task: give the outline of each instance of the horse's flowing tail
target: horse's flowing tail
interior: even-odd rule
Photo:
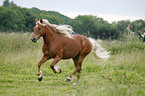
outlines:
[[[109,60],[108,59],[109,57],[110,59],[110,57],[109,53],[111,52],[108,52],[104,49],[106,48],[104,48],[96,42],[96,40],[92,38],[88,38],[90,41],[92,45],[92,53],[93,53],[95,58],[97,59],[101,59],[105,61]]]

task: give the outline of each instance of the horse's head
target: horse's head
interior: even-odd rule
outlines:
[[[45,34],[44,26],[43,26],[39,23],[43,23],[42,19],[41,18],[39,22],[37,18],[36,19],[36,26],[34,26],[34,32],[32,34],[32,39],[31,37],[32,42],[36,43],[36,42],[39,38]]]

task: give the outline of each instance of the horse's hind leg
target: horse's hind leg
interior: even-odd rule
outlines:
[[[77,57],[73,58],[74,64],[76,68],[76,70],[65,80],[67,81],[71,81],[71,80],[76,73],[78,73],[77,76],[77,81],[73,84],[77,84],[79,82],[81,70],[82,63],[84,59],[86,56],[75,56]]]

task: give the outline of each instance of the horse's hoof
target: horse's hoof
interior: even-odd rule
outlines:
[[[74,82],[76,83],[73,83],[73,85],[78,85],[78,82]]]
[[[59,73],[61,73],[62,72],[60,68]]]
[[[71,79],[68,78],[64,81],[68,82],[72,80]]]
[[[61,70],[59,66],[54,66],[54,68],[56,72],[54,73],[61,73]]]
[[[42,77],[38,78],[38,81],[42,81],[43,77],[41,76]]]

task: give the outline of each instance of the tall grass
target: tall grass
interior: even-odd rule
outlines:
[[[111,51],[111,58],[107,62],[99,61],[94,58],[92,54],[89,54],[85,60],[84,59],[81,77],[79,85],[75,86],[72,85],[76,79],[75,75],[71,82],[65,82],[66,77],[72,73],[75,69],[72,60],[61,60],[58,64],[62,70],[62,74],[54,74],[52,70],[51,70],[49,66],[52,60],[50,60],[44,64],[43,64],[41,69],[43,72],[43,82],[38,82],[36,75],[37,68],[37,64],[41,58],[42,54],[41,47],[43,43],[42,38],[34,45],[30,40],[30,33],[0,33],[0,95],[3,96],[11,95],[12,96],[29,96],[33,95],[44,96],[98,96],[145,96],[145,44],[138,40],[125,39],[121,40],[111,41],[111,40],[99,42],[109,51]]]

